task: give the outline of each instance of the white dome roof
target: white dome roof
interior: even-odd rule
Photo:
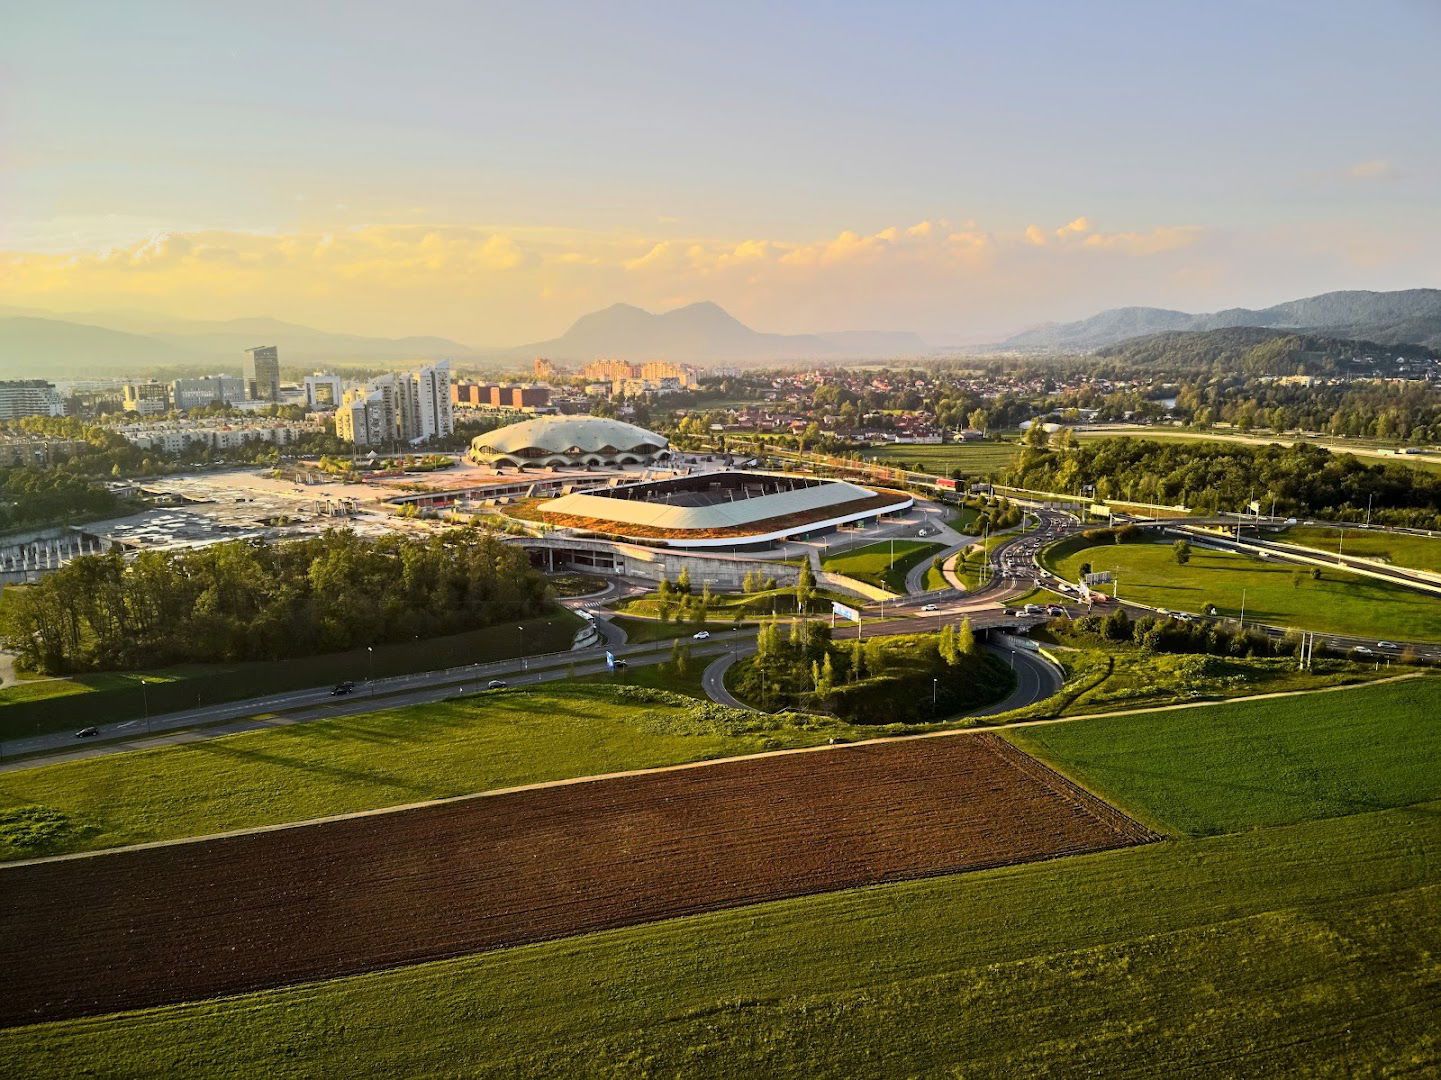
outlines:
[[[667,447],[669,441],[665,437],[635,425],[612,419],[581,414],[572,416],[545,416],[506,426],[475,437],[471,445],[476,452],[497,453],[517,453],[528,448],[556,454],[622,453],[649,446],[650,452]]]

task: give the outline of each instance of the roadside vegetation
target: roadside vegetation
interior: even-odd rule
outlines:
[[[1230,552],[1193,547],[1187,562],[1178,564],[1172,545],[1156,543],[1117,543],[1081,547],[1071,544],[1048,551],[1045,562],[1066,580],[1078,581],[1083,563],[1097,571],[1114,570],[1119,580],[1114,590],[1123,600],[1194,614],[1214,613],[1227,619],[1240,619],[1244,602],[1245,621],[1402,641],[1441,641],[1441,605],[1434,596],[1331,568],[1307,568]]]
[[[755,655],[738,661],[728,673],[728,687],[740,700],[767,711],[779,708],[798,708],[834,714],[857,725],[918,724],[934,723],[1003,698],[1014,686],[1014,676],[1005,663],[980,649],[967,621],[960,629],[947,625],[938,633],[877,637],[833,643],[828,625],[815,621],[795,621],[784,637],[775,623],[762,628]]]
[[[946,548],[943,544],[927,541],[895,539],[879,541],[841,554],[831,555],[824,559],[822,565],[826,571],[842,574],[895,593],[904,594],[906,577],[911,568],[927,560]]]
[[[96,673],[63,678],[26,679],[0,689],[0,738],[18,738],[74,729],[96,723],[112,723],[274,693],[499,660],[568,649],[582,620],[570,611],[551,605],[544,615],[444,637],[409,640],[304,658],[222,664],[185,664],[120,673]]]

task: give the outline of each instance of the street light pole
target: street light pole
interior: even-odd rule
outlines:
[[[151,732],[151,723],[148,705],[148,680],[141,678],[140,681],[142,689],[142,693],[146,730],[148,736]]]
[[[1242,594],[1242,600],[1240,614],[1240,625],[1241,629],[1244,629],[1245,610],[1246,602],[1246,589],[1243,587]]]
[[[528,671],[528,659],[526,655],[524,637],[525,627],[522,625],[517,627],[520,634],[521,655],[523,671]]]
[[[934,717],[937,704],[937,698],[938,678],[933,678],[932,712]]]

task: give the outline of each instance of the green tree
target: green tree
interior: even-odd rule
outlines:
[[[956,634],[955,644],[958,655],[971,656],[976,654],[978,647],[970,618],[966,618],[962,622]]]
[[[1189,541],[1185,539],[1178,539],[1172,544],[1173,558],[1178,565],[1186,565],[1190,560],[1192,552],[1192,547]]]

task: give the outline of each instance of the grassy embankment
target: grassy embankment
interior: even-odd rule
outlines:
[[[1409,641],[1441,641],[1441,602],[1436,597],[1339,570],[1323,569],[1320,581],[1311,579],[1309,568],[1252,558],[1238,553],[1194,548],[1188,564],[1176,564],[1169,544],[1143,543],[1139,544],[1106,544],[1075,549],[1071,544],[1060,548],[1061,554],[1045,553],[1046,564],[1069,581],[1078,580],[1080,563],[1089,562],[1096,571],[1115,570],[1119,578],[1118,594],[1122,599],[1170,610],[1199,613],[1212,603],[1222,617],[1239,618],[1244,597],[1246,621],[1309,629],[1324,632]]]
[[[1441,795],[1435,715],[1437,681],[1304,698],[1057,725],[1016,735],[1078,775],[1090,777],[1148,819],[1181,832],[1238,831],[1044,863],[802,898],[262,994],[0,1032],[0,1054],[27,1077],[185,1073],[206,1077],[450,1075],[460,1061],[472,1075],[714,1076],[1107,1075],[1160,1072],[1259,1076],[1425,1074],[1441,1066],[1434,1020],[1440,981],[1441,803],[1382,809]]]
[[[895,593],[905,594],[905,578],[910,569],[945,549],[945,545],[929,541],[896,539],[879,541],[844,553],[826,557],[821,564],[826,571],[842,574]]]
[[[1342,553],[1401,566],[1441,573],[1441,538],[1350,529],[1342,529],[1317,526],[1297,526],[1282,531],[1273,537],[1277,541],[1314,548],[1329,554]]]
[[[940,476],[949,476],[952,470],[959,469],[970,479],[990,479],[1008,469],[1020,452],[1018,442],[985,441],[937,445],[898,445],[867,448],[859,453],[862,458],[885,466],[900,462],[921,466],[923,471]]]
[[[570,611],[555,606],[549,614],[450,636],[375,646],[373,654],[364,649],[277,661],[178,665],[139,672],[92,674],[63,679],[26,680],[0,690],[0,738],[14,738],[72,729],[95,723],[109,723],[236,700],[350,680],[377,678],[568,649],[582,620]],[[516,625],[525,625],[524,635],[517,633]]]

